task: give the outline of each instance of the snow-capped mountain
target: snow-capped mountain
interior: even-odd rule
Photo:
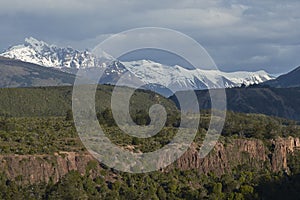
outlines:
[[[168,86],[169,88],[176,89],[176,87],[187,88],[192,88],[196,89],[203,88],[218,88],[223,85],[226,87],[235,87],[240,86],[243,84],[247,86],[249,85],[256,84],[272,79],[272,77],[264,71],[250,72],[243,71],[237,72],[228,73],[217,70],[187,69],[177,65],[173,66],[169,66],[148,60],[140,60],[142,61],[121,62],[125,67],[129,71],[144,82],[149,84],[154,83],[158,83],[161,85]]]
[[[170,66],[147,60],[124,62],[116,60],[112,57],[104,52],[101,55],[106,61],[109,60],[110,65],[103,65],[99,64],[99,59],[97,59],[88,51],[81,52],[70,48],[60,48],[32,38],[25,39],[25,44],[21,45],[13,46],[3,53],[0,56],[21,60],[27,62],[33,63],[48,67],[52,67],[72,73],[76,73],[78,69],[84,69],[93,73],[93,68],[102,67],[106,67],[100,83],[107,84],[115,84],[120,77],[127,72],[129,72],[147,85],[147,88],[165,95],[171,95],[170,91],[167,92],[164,88],[170,88],[173,92],[182,90],[191,89],[199,90],[200,89],[228,87],[238,87],[242,85],[249,85],[261,83],[272,79],[274,78],[264,71],[250,72],[243,71],[228,73],[215,70],[187,69],[178,65]]]
[[[172,92],[191,89],[196,90],[227,87],[225,88],[239,87],[243,85],[247,86],[264,82],[274,78],[264,71],[250,72],[243,71],[227,73],[215,70],[187,69],[177,65],[173,66],[163,65],[163,64],[148,60],[142,60],[138,61],[123,62],[117,61],[113,62],[105,71],[100,82],[103,83],[115,84],[118,79],[128,71],[148,86],[146,88],[157,92],[167,96],[172,94]]]
[[[14,46],[10,48],[6,51],[1,54],[1,56],[19,60],[36,64],[43,66],[59,68],[59,69],[66,68],[77,69],[83,67],[83,68],[90,67],[94,67],[94,58],[89,51],[85,51],[81,52],[73,49],[69,47],[65,48],[61,48],[54,45],[50,45],[45,42],[30,37],[25,39],[25,43],[21,45]]]

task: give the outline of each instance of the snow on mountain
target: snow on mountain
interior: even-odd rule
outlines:
[[[121,76],[127,72],[129,72],[139,79],[146,85],[144,88],[152,90],[166,96],[172,95],[174,92],[184,90],[196,90],[216,88],[225,88],[239,87],[243,85],[248,86],[254,84],[258,84],[272,79],[274,78],[264,71],[250,72],[243,71],[227,73],[215,70],[187,69],[178,65],[170,66],[148,60],[141,60],[137,61],[131,61],[127,62],[117,61],[112,62],[110,66],[107,67],[99,83],[115,84]]]
[[[210,88],[231,87],[238,87],[243,84],[247,86],[249,85],[256,84],[269,80],[274,79],[264,71],[252,72],[247,72],[245,71],[228,73],[215,70],[187,69],[177,65],[175,66],[169,66],[147,60],[140,60],[142,61],[121,62],[125,67],[129,71],[136,76],[148,84],[155,83],[162,85],[171,89],[178,90],[178,86],[182,89],[191,89],[189,88],[198,89]]]
[[[97,53],[99,58],[96,59],[89,51],[80,52],[71,48],[60,48],[32,38],[26,38],[24,44],[11,47],[6,51],[0,55],[6,57],[21,60],[27,62],[33,63],[48,67],[52,67],[72,73],[76,73],[78,69],[84,69],[88,70],[97,67],[104,67],[106,68],[103,76],[100,81],[100,83],[115,84],[117,81],[124,73],[129,72],[137,77],[146,84],[151,85],[147,88],[155,91],[160,90],[162,94],[166,92],[160,88],[163,86],[172,90],[175,91],[190,89],[201,89],[227,87],[238,87],[244,84],[245,86],[261,83],[272,79],[274,78],[264,71],[250,72],[243,71],[228,73],[215,70],[187,69],[178,65],[172,66],[165,65],[148,60],[133,61],[127,62],[118,61],[108,54],[103,51]],[[98,63],[103,61],[105,64]]]
[[[6,57],[32,63],[48,67],[53,67],[61,69],[64,68],[73,68],[77,69],[82,67],[86,68],[87,67],[94,67],[94,58],[89,51],[85,51],[81,52],[68,47],[69,48],[61,48],[54,45],[50,45],[42,41],[39,41],[31,37],[25,39],[25,43],[21,45],[14,46],[10,48],[6,51],[0,55]]]

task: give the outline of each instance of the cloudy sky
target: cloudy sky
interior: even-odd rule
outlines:
[[[170,28],[180,31],[197,40],[207,50],[221,70],[225,71],[246,70],[253,71],[262,69],[274,74],[286,72],[300,65],[300,0],[275,1],[267,0],[262,1],[244,0],[166,0],[162,1],[152,0],[51,0],[1,0],[0,5],[0,50],[4,50],[11,45],[22,43],[25,37],[33,36],[38,39],[61,46],[68,45],[78,49],[91,49],[98,43],[110,35],[133,28],[151,26]]]

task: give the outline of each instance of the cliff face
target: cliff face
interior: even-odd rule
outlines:
[[[300,150],[300,143],[299,138],[294,138],[290,137],[285,139],[281,138],[272,141],[272,144],[273,152],[271,155],[271,162],[272,170],[275,171],[279,171],[282,169],[288,170],[287,161],[287,156],[288,154],[293,152],[296,150]]]
[[[187,152],[177,161],[176,166],[183,170],[192,169],[198,169],[199,171],[204,173],[213,172],[218,175],[221,175],[227,172],[229,172],[235,167],[239,165],[244,165],[255,168],[259,169],[268,168],[274,172],[277,172],[283,170],[288,170],[287,160],[288,154],[294,152],[295,150],[300,148],[299,138],[287,137],[289,138],[279,138],[271,141],[271,146],[270,151],[264,144],[261,140],[255,139],[236,139],[224,144],[219,142],[214,149],[209,155],[202,159],[200,159],[198,152],[194,146]]]
[[[214,149],[209,155],[202,159],[201,160],[194,144],[174,165],[168,167],[166,170],[177,167],[183,170],[196,169],[203,173],[213,172],[217,175],[221,175],[232,170],[231,169],[239,165],[244,165],[261,169],[266,167],[275,172],[282,170],[288,170],[287,160],[288,154],[300,148],[300,143],[299,138],[287,137],[289,138],[280,138],[270,141],[271,147],[267,148],[262,141],[255,139],[234,139],[224,144],[220,142],[216,145]],[[101,168],[99,164],[93,165],[94,169],[92,170],[88,167],[91,162],[95,162],[94,158],[88,153],[62,152],[52,155],[0,155],[0,172],[6,174],[9,179],[20,181],[25,184],[28,183],[47,182],[51,179],[55,182],[72,170],[77,170],[79,173],[84,174],[88,171],[94,175],[97,175]]]
[[[82,174],[85,174],[89,162],[94,160],[90,154],[80,154],[73,152],[62,152],[59,154],[57,153],[53,155],[0,155],[0,161],[1,159],[0,166],[1,172],[5,173],[9,179],[21,181],[26,184],[28,183],[32,184],[38,182],[47,182],[51,179],[56,182],[70,171],[75,170]],[[97,167],[100,168],[100,166]]]

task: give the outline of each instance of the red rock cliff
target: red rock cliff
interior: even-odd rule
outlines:
[[[218,142],[214,149],[209,155],[202,159],[201,160],[194,144],[173,166],[167,168],[167,170],[175,166],[183,170],[196,169],[204,173],[213,172],[218,175],[220,175],[231,171],[231,169],[239,165],[245,164],[259,169],[267,167],[276,172],[282,170],[288,170],[287,161],[288,154],[300,148],[300,143],[299,138],[287,137],[289,138],[279,138],[271,141],[271,150],[268,149],[261,140],[255,139],[233,139],[229,142],[225,143]],[[0,155],[0,172],[5,173],[9,179],[22,181],[22,183],[26,183],[47,182],[51,179],[55,182],[72,170],[76,170],[83,174],[85,174],[89,162],[95,162],[93,157],[87,153],[61,152],[50,155]],[[101,169],[100,165],[98,165],[96,171]]]

